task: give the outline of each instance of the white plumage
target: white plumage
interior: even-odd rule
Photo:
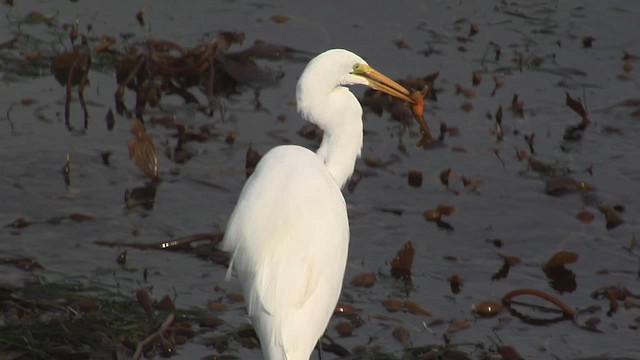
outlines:
[[[362,109],[355,96],[344,86],[356,84],[368,85],[409,101],[406,90],[374,70],[360,57],[346,50],[335,49],[324,52],[309,62],[299,80],[296,90],[298,109],[302,117],[324,129],[324,138],[317,153],[296,145],[278,146],[269,151],[261,160],[245,185],[229,221],[222,248],[232,254],[230,269],[235,269],[242,283],[249,316],[259,338],[265,358],[269,360],[308,360],[315,345],[327,326],[340,294],[347,258],[349,238],[349,226],[345,202],[340,190],[353,172],[356,158],[360,155],[363,140]]]

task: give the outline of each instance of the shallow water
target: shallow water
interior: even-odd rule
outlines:
[[[606,300],[592,300],[590,293],[604,286],[620,285],[640,295],[638,254],[624,249],[638,233],[640,170],[637,158],[640,123],[636,107],[615,105],[640,97],[638,70],[631,71],[623,81],[623,50],[640,56],[635,24],[640,13],[640,2],[568,1],[505,2],[483,1],[440,1],[354,2],[298,4],[292,1],[262,3],[194,1],[183,7],[168,1],[122,2],[116,7],[96,0],[53,4],[47,1],[18,1],[15,7],[1,6],[6,15],[0,18],[1,42],[20,32],[32,36],[14,49],[0,49],[2,59],[20,56],[20,51],[33,47],[49,57],[62,51],[69,41],[60,24],[78,21],[82,31],[91,23],[93,35],[131,33],[133,42],[162,37],[191,47],[224,30],[243,31],[247,37],[242,48],[259,39],[315,53],[335,46],[353,50],[390,77],[422,76],[437,71],[438,102],[428,102],[427,120],[435,131],[441,121],[460,129],[460,137],[446,137],[444,147],[428,150],[415,148],[417,125],[401,137],[407,152],[398,150],[400,122],[365,111],[365,143],[362,155],[393,161],[383,168],[368,168],[361,159],[355,167],[367,173],[352,193],[345,190],[351,221],[351,246],[342,300],[363,309],[364,325],[347,338],[339,338],[333,326],[342,319],[333,319],[326,333],[347,349],[363,345],[400,355],[403,348],[390,334],[400,323],[410,331],[412,345],[441,343],[447,324],[425,329],[426,317],[387,312],[380,302],[390,297],[409,297],[443,320],[469,319],[472,327],[455,335],[454,342],[467,343],[499,341],[515,347],[525,358],[578,358],[602,355],[639,358],[637,310],[621,308],[608,318]],[[173,114],[187,126],[213,125],[213,135],[207,142],[186,144],[196,155],[182,166],[160,157],[161,183],[152,209],[125,209],[124,190],[145,185],[146,179],[128,158],[130,119],[117,116],[113,132],[106,129],[104,120],[117,85],[114,71],[95,69],[90,72],[90,85],[85,92],[90,117],[88,129],[82,131],[82,110],[75,100],[71,106],[73,132],[63,124],[65,92],[45,66],[21,69],[18,61],[2,61],[0,89],[0,194],[0,225],[22,218],[36,223],[22,229],[0,227],[0,256],[32,256],[46,268],[38,274],[52,280],[79,279],[130,294],[143,285],[141,270],[148,267],[155,298],[174,293],[179,307],[202,307],[223,294],[212,289],[217,285],[228,291],[239,291],[239,283],[223,281],[226,269],[188,254],[130,249],[126,268],[114,261],[122,249],[96,246],[94,241],[157,242],[173,237],[223,229],[244,181],[244,157],[249,144],[261,153],[284,142],[316,147],[317,143],[295,134],[302,125],[293,105],[295,83],[306,62],[300,60],[261,62],[260,66],[285,73],[279,84],[260,90],[261,109],[256,110],[253,90],[225,99],[225,116],[208,117],[174,96],[162,99],[163,113]],[[580,329],[567,321],[545,326],[528,325],[506,313],[492,319],[474,319],[470,306],[486,299],[498,301],[507,291],[525,286],[554,293],[575,309],[600,304],[601,334]],[[604,216],[578,193],[556,198],[545,194],[545,178],[515,157],[515,149],[529,149],[522,135],[535,133],[535,157],[597,187],[595,195],[602,202],[623,205],[625,224],[607,231]],[[558,249],[577,252],[580,260],[568,266],[576,275],[577,286],[574,292],[559,294],[550,287],[541,267]],[[410,292],[389,274],[389,261],[408,239],[416,249]],[[578,142],[563,141],[565,127],[579,123],[579,117],[565,105],[565,93],[585,99],[592,122]],[[441,203],[454,205],[457,211],[446,219],[456,230],[442,231],[422,217],[422,212]],[[457,195],[444,187],[437,176],[448,167],[458,174],[484,179],[477,192],[468,192],[458,178],[450,181]],[[503,105],[506,136],[499,144],[490,131],[495,122],[485,116]],[[502,281],[490,280],[503,263],[496,252],[523,259]],[[472,100],[456,94],[455,84],[471,87],[471,71],[482,71],[483,79]],[[194,343],[178,348],[180,359],[212,355],[216,350]],[[32,10],[55,16],[55,26],[18,24]],[[367,289],[350,287],[349,280],[364,271],[378,273],[378,283]],[[89,214],[95,221],[48,224],[48,219],[73,213]],[[241,305],[222,315],[230,329],[246,323]],[[149,131],[160,150],[164,141],[175,142],[167,129],[149,126]],[[407,186],[407,171],[422,170],[425,179],[420,189]],[[514,92],[524,101],[524,117],[515,117],[509,109]],[[262,358],[259,352],[233,344],[230,351],[242,358]],[[465,279],[461,294],[452,294],[447,279],[454,273]],[[6,281],[19,282],[20,271],[2,265],[0,275]],[[73,160],[69,186],[65,185],[61,171],[68,152]],[[580,223],[575,215],[585,207],[596,216],[591,224]],[[464,44],[455,38],[469,33],[469,22],[477,25],[480,31]],[[147,26],[139,27],[134,14],[144,7]],[[505,82],[492,98],[493,73]],[[112,150],[111,165],[103,166],[99,153]],[[287,15],[291,20],[279,25],[269,19],[274,15]],[[232,146],[223,140],[232,129],[239,135]],[[492,41],[501,45],[501,60],[495,62]],[[582,48],[584,36],[594,36],[593,48]],[[499,318],[512,320],[492,335]],[[486,240],[501,239],[505,245],[498,250]],[[466,100],[474,106],[468,113],[459,107]],[[525,61],[522,70],[514,60],[519,52]],[[403,40],[411,48],[398,49],[395,40]],[[544,59],[539,66],[530,65],[534,56]],[[402,209],[401,216],[380,209]],[[22,99],[35,99],[32,105],[21,105]],[[500,160],[489,148],[499,148]],[[593,165],[592,176],[584,170]],[[361,97],[363,89],[352,89]],[[287,121],[276,120],[283,113]]]

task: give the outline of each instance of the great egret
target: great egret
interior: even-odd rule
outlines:
[[[357,99],[345,86],[358,84],[369,86],[410,102],[407,90],[372,68],[358,55],[343,49],[333,49],[320,54],[308,63],[298,82],[296,92],[298,110],[305,119],[319,126],[325,132],[322,142],[316,153],[300,146],[291,145],[277,146],[264,155],[244,187],[229,221],[221,248],[233,254],[227,278],[232,268],[236,269],[242,284],[249,317],[259,338],[265,360],[308,360],[317,342],[324,332],[339,298],[346,266],[349,238],[349,226],[346,207],[341,189],[353,172],[356,158],[360,155],[363,142],[362,109]]]

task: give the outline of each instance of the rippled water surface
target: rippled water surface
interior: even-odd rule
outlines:
[[[14,6],[0,5],[0,43],[18,37],[15,45],[0,48],[0,194],[0,257],[33,257],[45,268],[36,272],[51,281],[79,280],[109,288],[133,298],[135,289],[152,285],[153,296],[175,295],[177,306],[203,308],[226,292],[240,291],[237,281],[224,282],[226,268],[186,253],[128,249],[127,267],[116,264],[116,256],[125,249],[99,246],[95,241],[153,243],[197,233],[222,231],[244,182],[245,154],[249,146],[262,153],[279,144],[292,143],[314,148],[318,143],[296,134],[303,125],[295,111],[295,84],[310,54],[336,47],[351,49],[391,78],[421,77],[437,71],[437,102],[427,101],[426,119],[436,132],[442,122],[459,130],[459,136],[446,136],[442,146],[425,149],[416,148],[418,128],[413,122],[406,133],[387,111],[380,116],[365,108],[365,144],[356,168],[363,174],[353,191],[344,190],[350,216],[351,243],[342,301],[363,309],[364,324],[349,337],[340,338],[333,326],[344,319],[334,318],[326,333],[346,349],[364,346],[400,356],[404,347],[391,334],[399,325],[409,330],[411,345],[440,344],[452,319],[467,319],[471,327],[454,335],[453,343],[503,343],[513,346],[526,358],[587,358],[605,354],[618,357],[640,358],[638,335],[640,309],[628,305],[608,317],[609,301],[590,297],[593,291],[609,286],[621,286],[640,296],[639,251],[631,241],[640,234],[640,163],[638,159],[640,131],[640,44],[637,32],[640,1],[481,1],[310,2],[194,1],[179,5],[172,1],[67,2],[17,1]],[[168,96],[145,116],[173,115],[189,129],[212,128],[208,140],[185,144],[194,157],[181,165],[162,155],[166,146],[175,146],[175,130],[146,125],[160,152],[160,182],[152,209],[125,207],[124,192],[145,185],[146,178],[129,159],[130,118],[116,114],[114,130],[108,130],[104,120],[113,103],[117,84],[114,69],[94,61],[85,95],[89,116],[86,129],[74,89],[69,129],[64,120],[65,89],[51,75],[50,60],[70,46],[63,24],[77,22],[91,42],[104,33],[118,38],[117,48],[151,39],[168,39],[189,47],[207,41],[223,30],[243,31],[247,36],[239,51],[259,39],[304,51],[293,59],[257,62],[279,80],[219,98],[223,110],[210,116],[176,96]],[[485,300],[499,301],[503,295],[516,288],[534,288],[553,294],[573,308],[603,307],[591,316],[600,318],[599,332],[584,330],[567,320],[542,326],[529,324],[507,312],[490,319],[475,319],[471,306]],[[579,254],[578,262],[566,266],[575,274],[576,289],[560,292],[552,288],[541,267],[560,249]],[[409,239],[415,248],[411,290],[390,275],[390,260]],[[594,186],[597,190],[558,197],[545,194],[545,182],[559,173]],[[430,317],[386,311],[381,302],[390,298],[412,299],[445,323],[428,327]],[[581,118],[565,104],[566,93],[586,104],[591,123],[576,141],[564,140],[565,128],[579,123]],[[423,212],[440,204],[455,205],[455,213],[443,219],[454,228],[447,231],[424,219]],[[241,303],[220,316],[227,323],[202,338],[246,324]],[[552,167],[554,174],[535,171],[528,161],[517,158],[517,150],[531,151],[524,137],[533,135],[534,158]],[[178,348],[178,358],[190,359],[215,354],[216,350],[195,341]],[[607,230],[601,204],[618,205],[624,224]],[[376,272],[378,281],[370,288],[354,288],[349,281],[361,272]],[[491,280],[503,263],[498,253],[522,259],[503,279]],[[9,266],[0,266],[0,282],[18,284],[26,274]],[[499,142],[493,132],[497,107],[502,106],[505,137]],[[76,213],[90,215],[94,221],[62,221],[53,225],[47,220]],[[34,10],[53,18],[51,26],[23,21]],[[227,351],[244,359],[262,357],[236,343]],[[417,188],[406,184],[409,170],[421,171],[425,181]],[[461,292],[453,295],[448,279],[456,273],[464,280]],[[463,185],[462,176],[483,180],[474,192]],[[68,186],[61,172],[69,153],[72,164]],[[580,222],[575,216],[584,209],[596,216],[591,223]],[[514,93],[524,103],[521,116],[511,110]],[[20,217],[33,224],[23,228],[4,227]],[[449,190],[440,182],[440,173],[451,168]],[[38,51],[40,58],[31,64],[23,58],[28,51]],[[456,83],[475,92],[469,99],[456,91]],[[134,15],[144,7],[146,24],[140,27]],[[234,145],[224,142],[230,130],[238,133]],[[104,166],[100,153],[111,151],[110,165]],[[483,76],[475,88],[471,82],[474,70]],[[286,23],[273,22],[273,15],[288,16]],[[142,283],[142,269],[149,269],[148,283]],[[494,76],[504,83],[494,94]],[[583,45],[585,37],[594,37],[590,48]],[[135,97],[129,92],[124,99],[132,106]],[[207,96],[196,90],[198,99],[205,104]],[[471,23],[479,32],[469,37]],[[497,61],[495,43],[502,51]],[[352,89],[361,98],[364,89]],[[473,345],[463,350],[474,355]],[[630,55],[625,68],[624,51]]]

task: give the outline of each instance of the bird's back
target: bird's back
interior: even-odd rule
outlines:
[[[250,318],[260,338],[266,359],[307,360],[318,339],[324,332],[339,296],[347,258],[349,231],[345,202],[340,190],[331,175],[316,154],[303,147],[288,145],[274,148],[263,157],[241,193],[236,207],[229,221],[222,248],[232,253],[232,264],[242,281]]]

